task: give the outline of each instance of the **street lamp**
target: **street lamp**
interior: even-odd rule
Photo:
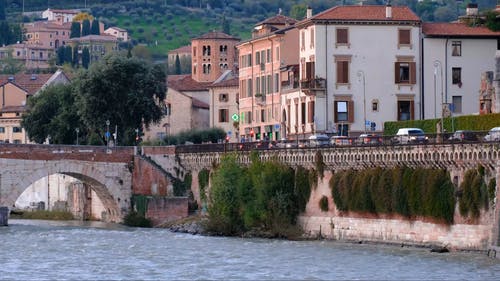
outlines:
[[[76,145],[79,145],[79,128],[75,128],[76,136]]]
[[[366,116],[366,98],[365,87],[366,89],[365,82],[365,75],[364,71],[360,70],[357,73],[357,75],[360,82],[362,78],[363,86],[363,106],[364,124],[364,130],[365,134],[367,132],[366,127],[367,126],[366,121],[367,121]]]
[[[106,120],[106,127],[107,125],[106,134],[106,144],[109,148],[109,140],[110,134],[109,129],[110,121],[108,120]]]
[[[436,93],[436,79],[438,66],[440,70],[441,82],[441,128],[441,132],[439,133],[443,134],[444,132],[444,120],[443,116],[444,114],[443,110],[444,100],[443,90],[444,86],[443,77],[443,71],[441,62],[439,60],[435,60],[434,63],[434,69],[435,89],[435,108],[437,103],[436,98],[437,94]],[[436,114],[436,110],[435,109],[435,114]]]

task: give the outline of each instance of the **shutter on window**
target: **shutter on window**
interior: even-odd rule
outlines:
[[[410,101],[410,120],[414,120],[414,101],[412,101],[414,100]]]
[[[314,109],[314,102],[309,102],[308,105],[308,123],[312,123],[314,120],[313,121]]]
[[[334,105],[334,122],[337,123],[338,121],[338,110],[337,103],[335,100]]]
[[[353,101],[349,101],[348,104],[348,122],[353,123],[354,121],[354,103]]]
[[[341,61],[337,61],[337,83],[342,83],[343,71],[342,63]]]
[[[307,80],[308,80],[312,79],[311,75],[312,73],[312,64],[311,62],[307,62],[306,65],[306,76]]]
[[[394,70],[395,76],[395,82],[396,84],[400,83],[400,64],[401,63],[397,62],[395,64],[395,72]]]
[[[348,66],[349,68],[349,62],[345,61],[343,63],[342,61],[343,69],[343,83],[349,83],[349,71]]]
[[[409,63],[410,77],[410,84],[416,84],[416,64],[415,62],[411,62]]]

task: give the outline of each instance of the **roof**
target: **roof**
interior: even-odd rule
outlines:
[[[46,29],[59,29],[70,30],[71,28],[72,23],[70,22],[64,22],[62,23],[55,20],[51,21],[39,21],[27,23],[24,23],[24,27],[26,28],[28,32],[35,30]]]
[[[55,9],[49,9],[51,8],[47,9],[47,11],[50,11],[54,13],[58,13],[73,14],[77,14],[81,11],[75,10],[71,10]]]
[[[198,37],[193,38],[192,40],[203,39],[220,39],[231,40],[235,40],[239,41],[240,39],[227,34],[222,32],[217,31],[213,31],[204,34]]]
[[[191,45],[186,45],[170,51],[167,53],[191,53]]]
[[[209,104],[206,103],[193,97],[191,97],[192,99],[192,106],[196,108],[209,109]]]
[[[396,21],[413,22],[421,22],[420,18],[409,8],[405,6],[390,6],[392,9],[392,17],[386,17],[386,5],[353,5],[351,6],[336,6],[322,12],[300,22],[301,25],[313,21],[334,21],[373,22],[373,21],[380,22],[392,22]]]
[[[423,23],[422,28],[423,34],[427,37],[491,37],[496,38],[500,37],[500,32],[494,32],[483,26],[479,26],[473,27],[467,25],[463,23]]]
[[[17,43],[15,44],[11,44],[6,46],[0,47],[1,50],[12,49],[16,49],[16,48],[21,49],[28,48],[26,49],[33,50],[47,50],[52,51],[55,49],[52,47],[46,47],[42,45],[36,44],[21,43]]]
[[[127,32],[127,30],[116,26],[112,26],[114,27],[110,27],[107,29],[106,30],[110,29],[114,29],[121,32]]]
[[[209,87],[238,87],[239,85],[239,80],[238,73],[234,73],[232,70],[226,70],[217,80],[212,83]]]
[[[280,14],[279,14],[275,16],[264,20],[256,24],[255,25],[255,26],[266,25],[293,25],[298,21],[294,19]]]
[[[41,89],[48,81],[54,74],[18,74],[14,75],[0,75],[0,86],[10,82],[20,87],[26,91],[29,95],[33,95]],[[14,77],[13,81],[9,81],[9,77]]]
[[[78,42],[93,41],[100,41],[117,42],[117,41],[116,37],[109,35],[88,35],[86,36],[74,38],[69,39],[68,41]]]
[[[177,91],[207,91],[209,85],[213,83],[211,82],[198,82],[193,79],[192,80],[191,74],[187,74],[183,75],[169,75],[167,78],[167,84],[168,88],[171,88]]]
[[[24,112],[26,109],[26,107],[21,105],[22,106],[6,106],[0,109],[1,112],[4,113],[22,112]]]

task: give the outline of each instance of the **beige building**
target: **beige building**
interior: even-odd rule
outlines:
[[[58,21],[52,20],[54,21],[40,21],[28,23],[23,24],[26,31],[25,36],[26,43],[34,45],[39,45],[48,48],[56,49],[66,44],[70,37],[71,26],[71,22],[66,22]]]
[[[297,20],[278,14],[255,25],[252,34],[252,38],[237,45],[239,56],[239,89],[240,135],[242,139],[249,140],[268,139],[277,140],[283,137],[286,132],[282,131],[281,117],[283,105],[281,97],[281,84],[289,80],[287,66],[299,64],[298,31],[294,26]],[[288,116],[290,112],[284,111],[283,116]],[[292,94],[287,88],[287,95]]]
[[[210,128],[220,128],[224,130],[229,138],[230,142],[239,142],[239,111],[238,107],[239,91],[239,83],[238,74],[231,70],[226,70],[213,84],[209,86],[210,108]]]
[[[202,82],[212,82],[219,78],[225,70],[231,70],[237,59],[235,46],[241,40],[224,33],[213,31],[205,34],[199,37],[192,39],[191,43],[192,47],[192,77],[195,81]]]
[[[116,37],[118,40],[119,41],[125,42],[129,41],[128,31],[125,29],[117,27],[111,27],[104,30],[104,32],[102,33]]]
[[[27,74],[5,75],[0,75],[0,94],[1,98],[0,117],[0,143],[30,143],[25,131],[21,126],[22,114],[25,112],[28,99],[50,84],[65,83],[70,81],[62,71],[58,71],[53,74]]]
[[[81,57],[82,50],[86,47],[90,50],[90,63],[97,61],[103,57],[107,54],[118,50],[118,40],[114,36],[106,35],[89,35],[82,37],[69,39],[68,44],[73,48],[78,47],[78,52]]]
[[[35,69],[39,68],[42,69],[50,67],[50,60],[55,54],[53,48],[47,47],[42,46],[38,44],[32,45],[34,44],[21,43],[19,44],[14,44],[3,47],[0,47],[0,59],[4,59],[10,56],[14,59],[22,63],[26,69]]]
[[[69,10],[51,9],[49,8],[43,12],[42,13],[42,18],[46,18],[49,21],[56,21],[64,23],[68,22],[72,22],[74,17],[81,11],[77,10]]]
[[[191,45],[186,45],[168,52],[168,65],[169,69],[174,69],[175,71],[175,64],[176,58],[178,55],[181,66],[181,73],[189,73],[191,70],[191,63],[192,59],[191,52],[192,50]],[[171,70],[170,73],[172,73]]]

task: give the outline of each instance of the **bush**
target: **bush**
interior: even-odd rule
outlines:
[[[464,178],[459,188],[459,208],[460,214],[464,217],[471,217],[476,220],[479,217],[481,209],[488,209],[490,201],[492,201],[495,195],[494,193],[496,182],[492,177],[487,186],[485,178],[484,167],[478,165],[478,168],[469,170],[465,173]]]
[[[322,196],[322,197],[319,201],[319,205],[320,209],[324,212],[327,212],[329,209],[328,198],[326,196]]]
[[[128,226],[135,227],[152,227],[152,221],[146,218],[142,215],[137,212],[133,211],[131,211],[125,216],[123,224]]]

